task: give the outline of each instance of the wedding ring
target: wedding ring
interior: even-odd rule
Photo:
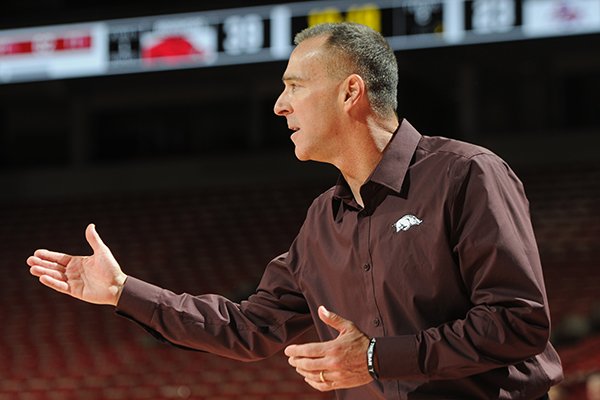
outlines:
[[[324,376],[324,371],[322,370],[319,375],[320,377],[320,381],[323,383],[327,383],[327,382]]]

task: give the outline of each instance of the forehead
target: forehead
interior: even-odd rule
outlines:
[[[303,41],[294,49],[289,59],[288,64],[283,76],[283,80],[307,80],[317,78],[325,75],[327,62],[327,49],[325,45],[326,37],[321,35],[320,37],[310,38]]]

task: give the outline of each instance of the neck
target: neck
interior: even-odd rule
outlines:
[[[354,132],[348,138],[348,145],[344,147],[345,151],[340,156],[335,164],[343,175],[351,190],[355,199],[360,206],[364,207],[364,203],[360,193],[360,189],[372,173],[381,160],[384,150],[391,139],[398,126],[398,120],[394,115],[393,119],[382,120],[378,120],[374,118],[368,120],[364,123],[354,127],[350,127],[346,132]]]

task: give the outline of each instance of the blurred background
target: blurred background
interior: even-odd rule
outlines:
[[[543,264],[553,322],[552,340],[561,355],[567,377],[552,399],[600,399],[600,210],[600,0],[513,0],[333,1],[288,3],[281,1],[123,1],[23,0],[2,2],[0,17],[0,269],[5,276],[0,295],[0,399],[330,399],[306,386],[281,355],[256,363],[241,363],[199,353],[178,350],[154,341],[142,329],[115,315],[112,308],[87,305],[44,288],[29,275],[25,260],[38,247],[80,254],[90,252],[82,232],[92,221],[127,273],[178,292],[222,294],[240,300],[252,293],[268,260],[288,249],[314,196],[334,184],[337,174],[330,166],[296,161],[285,120],[272,114],[273,103],[282,89],[281,79],[296,31],[318,22],[347,20],[364,23],[381,31],[396,51],[400,72],[398,112],[424,134],[447,136],[486,146],[507,160],[525,183]]]

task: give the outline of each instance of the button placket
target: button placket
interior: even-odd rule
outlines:
[[[361,259],[361,263],[358,267],[361,271],[365,285],[365,302],[367,313],[365,323],[371,327],[367,328],[367,334],[370,336],[379,335],[378,330],[379,326],[373,324],[373,319],[378,316],[378,312],[374,296],[373,266],[370,257],[370,239],[370,216],[364,212],[360,212],[357,219],[358,225],[358,243],[359,251],[358,253]]]

